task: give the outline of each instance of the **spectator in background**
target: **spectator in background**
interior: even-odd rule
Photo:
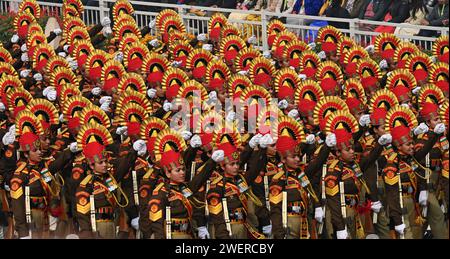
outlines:
[[[449,11],[448,0],[438,0],[438,4],[434,6],[430,14],[426,16],[426,18],[422,20],[421,25],[430,26],[437,26],[439,27],[444,26],[448,26],[449,22]],[[437,32],[436,31],[426,30],[421,30],[418,35],[428,37],[437,36]]]
[[[392,1],[390,0],[364,0],[364,2],[361,7],[358,18],[362,20],[381,21],[384,19],[387,13]],[[377,26],[362,23],[361,25],[360,23],[360,30],[374,31],[375,30]]]
[[[387,20],[388,22],[395,23],[401,23],[405,21],[405,20],[409,18],[410,14],[409,12],[411,7],[409,1],[410,0],[396,0],[398,1],[393,1],[389,9],[389,14],[390,12],[391,19]]]
[[[408,24],[417,25],[421,25],[427,14],[428,14],[428,10],[425,5],[423,0],[412,0],[410,3],[409,18],[408,18],[403,22]],[[394,33],[398,35],[408,35],[412,36],[418,34],[420,30],[415,28],[407,28],[397,27]]]
[[[339,18],[343,18],[347,19],[350,18],[350,14],[346,8],[342,7],[342,0],[332,0],[330,5],[325,11],[325,16],[328,17]],[[349,29],[349,24],[345,22],[338,22],[328,21],[328,24],[337,28],[344,29]]]

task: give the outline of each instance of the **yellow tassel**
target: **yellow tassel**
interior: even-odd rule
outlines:
[[[416,217],[415,222],[417,225],[421,225],[422,227],[423,223],[424,225],[425,219],[421,216],[420,215]]]

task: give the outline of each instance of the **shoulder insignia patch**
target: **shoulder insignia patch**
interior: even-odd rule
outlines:
[[[338,186],[336,181],[332,179],[326,181],[326,185],[325,190],[327,195],[330,196],[335,196],[339,191],[339,186]]]
[[[282,193],[282,187],[278,185],[272,185],[271,187],[270,185],[269,201],[274,204],[277,204],[282,201],[283,198]]]
[[[398,184],[399,179],[399,175],[394,172],[395,171],[390,170],[385,173],[384,179],[387,185],[393,185]]]
[[[14,199],[18,199],[23,195],[22,180],[17,178],[13,178],[11,181],[11,188],[10,186],[11,192],[10,190],[11,198]]]
[[[217,193],[212,193],[207,196],[208,203],[208,208],[209,212],[215,215],[218,215],[222,210],[222,204],[220,199],[220,195]]]
[[[90,207],[89,194],[86,192],[78,192],[76,196],[77,196],[77,212],[81,213],[82,214],[86,214],[90,212]]]
[[[156,199],[154,199],[150,201],[149,218],[150,220],[154,222],[157,221],[162,218],[162,210],[160,207],[160,201]]]

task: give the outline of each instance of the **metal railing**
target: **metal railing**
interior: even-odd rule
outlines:
[[[402,24],[355,19],[348,19],[291,14],[287,14],[268,12],[263,10],[259,11],[249,11],[230,9],[201,7],[197,6],[135,1],[130,1],[133,5],[137,7],[134,16],[139,27],[144,27],[157,16],[158,12],[147,11],[144,9],[158,9],[171,8],[178,11],[186,26],[187,32],[194,34],[207,33],[208,31],[207,27],[209,18],[213,12],[220,12],[229,17],[229,22],[233,24],[241,31],[242,35],[249,37],[255,35],[259,43],[259,47],[263,50],[268,50],[267,39],[267,26],[271,18],[276,17],[286,20],[285,24],[287,29],[297,34],[299,38],[307,42],[314,41],[320,27],[316,26],[317,21],[324,22],[334,22],[347,23],[349,29],[340,29],[344,34],[354,39],[358,44],[365,45],[373,44],[375,36],[380,33],[369,29],[366,27],[388,26],[396,28],[406,28],[418,30],[427,30],[434,31],[438,34],[449,35],[449,28],[444,27],[421,26],[402,23]],[[98,24],[104,16],[109,16],[109,8],[114,4],[115,0],[98,0],[95,6],[86,6],[82,18],[87,25]],[[434,41],[437,37],[426,37],[396,34],[399,38],[410,41],[426,50],[431,50]],[[43,12],[48,15],[60,15],[62,12],[62,4],[38,1]],[[6,12],[15,11],[14,6],[19,4],[22,0],[0,0],[0,12]],[[198,16],[189,12],[193,8],[206,12],[206,16]],[[253,16],[254,19],[250,20],[242,17]],[[150,32],[154,35],[155,31]]]

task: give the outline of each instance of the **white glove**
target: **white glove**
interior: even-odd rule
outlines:
[[[67,55],[65,52],[60,52],[59,51],[58,56],[65,58]]]
[[[261,148],[267,148],[267,146],[273,144],[274,142],[274,141],[270,134],[267,134],[265,135],[259,140],[259,144]]]
[[[318,57],[322,60],[325,60],[326,59],[326,55],[325,51],[321,51],[318,53]]]
[[[156,96],[156,89],[148,89],[147,92],[147,96],[152,99],[153,98]]]
[[[146,142],[143,140],[139,139],[133,143],[133,149],[138,152],[136,153],[140,156],[142,156],[146,154],[147,150]]]
[[[316,139],[314,134],[309,134],[306,138],[306,144],[314,144]]]
[[[258,134],[252,137],[249,142],[249,146],[253,149],[256,148],[259,143],[260,139],[262,138],[262,134],[258,133]]]
[[[16,34],[14,34],[11,39],[11,43],[17,43],[19,40],[19,36]]]
[[[122,135],[126,136],[127,134],[127,126],[121,126],[123,127],[118,127],[116,130],[116,134],[118,135]]]
[[[372,54],[375,50],[374,45],[370,45],[366,47],[365,50],[370,54]]]
[[[215,91],[211,91],[208,95],[209,99],[212,101],[216,101],[217,99],[217,92]]]
[[[24,62],[30,61],[29,60],[28,55],[25,51],[24,53],[22,53],[21,57],[21,61]]]
[[[16,130],[16,127],[14,123],[13,125],[11,125],[8,131],[9,132],[13,134],[15,134]]]
[[[199,227],[197,228],[198,232],[198,235],[200,239],[210,239],[210,235],[206,227],[207,226],[201,226],[203,227]]]
[[[154,28],[156,25],[156,19],[154,19],[150,21],[148,25],[150,29],[151,27],[151,29]]]
[[[99,101],[99,102],[101,105],[105,103],[106,103],[110,104],[112,100],[112,97],[110,96],[102,96]]]
[[[69,149],[72,153],[76,153],[76,152],[80,151],[78,148],[77,142],[73,142],[69,145]]]
[[[316,43],[314,42],[312,42],[307,45],[313,50],[316,48]]]
[[[318,207],[314,209],[316,210],[315,211],[314,218],[315,218],[317,222],[322,223],[324,217],[324,213],[322,207]]]
[[[38,73],[37,73],[35,74],[34,74],[33,78],[37,81],[42,81],[43,79],[43,78],[42,74]]]
[[[29,76],[30,72],[32,71],[28,69],[24,69],[26,70],[22,70],[20,73],[20,77],[24,78]]]
[[[395,231],[399,234],[404,234],[405,226],[406,228],[405,224],[401,223],[403,224],[397,225],[395,227]]]
[[[371,209],[376,213],[379,213],[382,207],[383,207],[380,201],[375,201],[377,202],[373,202],[371,205]]]
[[[111,19],[110,21],[109,17],[104,17],[101,22],[101,24],[103,27],[110,26],[111,24]]]
[[[132,228],[136,229],[134,230],[139,230],[139,217],[134,218],[132,219],[130,225],[131,223]]]
[[[63,123],[64,121],[64,115],[62,114],[60,114],[59,118],[59,122]]]
[[[286,109],[287,108],[289,104],[288,104],[287,100],[284,99],[282,100],[278,103],[278,107],[282,110]]]
[[[257,44],[258,40],[257,42],[257,39],[255,35],[253,35],[249,38],[248,38],[247,42],[250,44],[254,44],[253,45]]]
[[[222,162],[224,159],[224,151],[222,150],[217,150],[212,153],[211,158],[217,163]]]
[[[25,43],[23,45],[22,43],[21,50],[22,52],[26,52],[27,51],[27,47]]]
[[[307,78],[308,77],[304,74],[299,74],[298,77],[302,80],[306,80]]]
[[[101,104],[100,109],[101,109],[106,112],[109,112],[110,109],[109,108],[110,102],[103,102],[105,103]]]
[[[67,44],[63,46],[63,50],[66,52],[68,52],[70,45]]]
[[[242,70],[237,73],[244,76],[245,76],[249,73],[248,72],[247,70]]]
[[[31,239],[33,238],[29,235],[27,236],[18,238],[21,239]]]
[[[327,135],[326,138],[325,142],[328,147],[332,147],[336,146],[337,142],[336,141],[336,135],[333,133],[331,133]]]
[[[383,146],[388,144],[392,143],[392,135],[388,133],[387,134],[383,134],[378,140],[378,143]]]
[[[106,37],[107,37],[112,34],[112,30],[111,27],[107,26],[108,27],[104,27],[103,31],[103,35]]]
[[[48,93],[54,88],[50,86],[45,88],[44,88],[43,92],[43,96],[46,97],[47,97]]]
[[[171,65],[173,65],[171,66],[177,68],[181,66],[183,62],[181,61],[173,61]]]
[[[202,142],[200,136],[196,134],[196,135],[193,136],[190,140],[190,144],[192,148],[197,148],[201,146],[202,144]]]
[[[152,47],[156,48],[160,46],[160,44],[158,40],[159,39],[154,39],[149,42],[149,43]]]
[[[269,62],[271,63],[271,64],[275,66],[276,65],[276,61],[274,60],[273,60]]]
[[[415,136],[426,133],[429,131],[429,127],[423,122],[419,124],[413,131]]]
[[[122,62],[124,57],[124,54],[123,53],[119,51],[119,53],[118,51],[114,57],[114,59],[120,62]]]
[[[362,127],[366,127],[369,126],[371,121],[370,119],[370,115],[368,114],[364,114],[360,117],[359,122],[359,123]]]
[[[181,135],[186,142],[192,135],[193,134],[189,131],[185,130],[181,132]]]
[[[428,192],[424,190],[420,192],[419,197],[419,204],[422,206],[427,206],[428,198]]]
[[[441,134],[445,132],[446,128],[444,123],[440,123],[436,125],[434,129],[434,132],[437,134]]]
[[[2,112],[6,110],[6,106],[1,102],[0,103],[0,112]]]
[[[69,66],[70,66],[72,70],[76,70],[78,68],[78,64],[77,61],[73,60],[69,61],[68,60]]]
[[[210,44],[205,44],[202,46],[202,50],[203,49],[209,52],[212,52],[213,48],[214,47]]]
[[[62,30],[59,28],[55,29],[53,31],[56,35],[57,36],[61,35],[62,34]]]
[[[431,56],[432,63],[437,63],[438,61],[437,57],[433,55],[434,56]]]
[[[344,230],[338,231],[336,232],[337,238],[338,239],[347,239],[348,235],[347,231],[345,228]]]
[[[422,87],[416,86],[418,87],[415,87],[412,91],[413,94],[416,95],[418,94],[421,88]]]
[[[205,42],[207,39],[207,35],[202,33],[203,34],[199,34],[197,37],[197,40],[203,42]]]
[[[271,57],[271,53],[270,50],[266,50],[263,52],[263,56],[268,59],[272,58]]]
[[[265,227],[264,225],[262,229],[263,233],[264,234],[267,236],[270,236],[272,233],[272,225],[266,225]]]
[[[15,139],[15,132],[7,132],[7,134],[6,132],[2,138],[2,141],[5,146],[9,145],[14,143]]]
[[[289,69],[294,70],[295,70],[295,67],[291,66],[289,66]]]
[[[171,103],[166,100],[163,105],[163,110],[166,112],[170,111],[172,108],[172,103]]]
[[[52,86],[51,88],[48,92],[46,96],[49,101],[55,101],[57,96],[57,92]]]
[[[78,235],[74,234],[71,234],[67,235],[65,239],[80,239]]]
[[[388,68],[388,64],[386,60],[384,59],[380,61],[379,65],[380,69],[384,70],[382,69],[386,69]]]
[[[96,96],[100,95],[102,90],[101,89],[100,87],[94,87],[91,91],[92,94]]]
[[[292,118],[297,119],[299,117],[299,113],[297,109],[291,109],[293,110],[289,111],[288,116]]]
[[[236,114],[234,111],[232,111],[228,113],[226,117],[226,121],[229,122],[231,122],[235,120]]]
[[[410,107],[408,103],[402,103],[401,106],[406,108],[409,109]]]

